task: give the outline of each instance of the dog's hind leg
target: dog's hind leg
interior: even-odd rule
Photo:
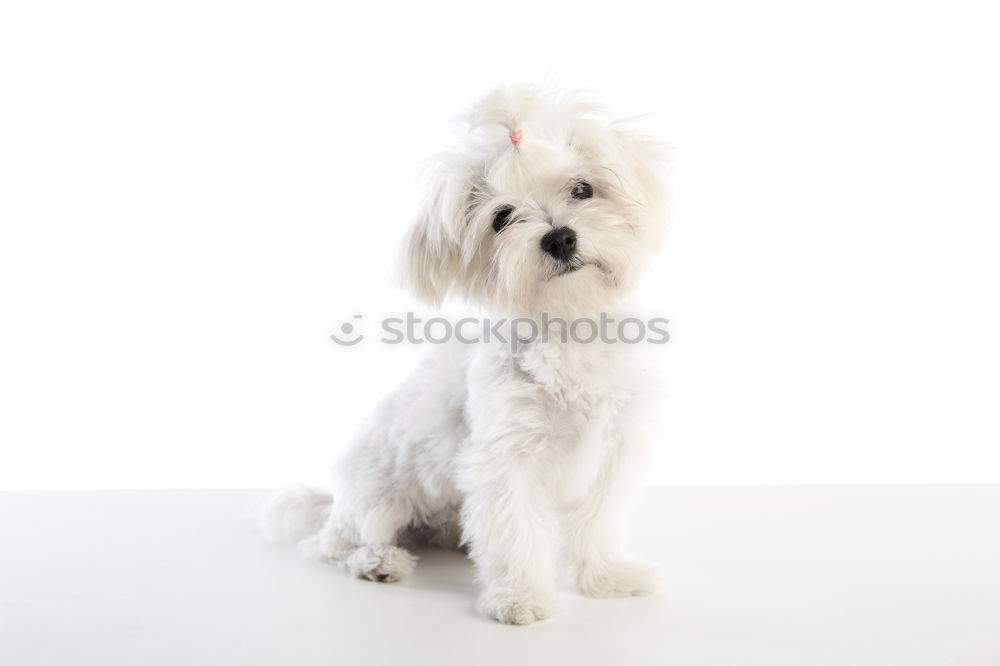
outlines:
[[[394,582],[409,575],[415,567],[417,558],[406,549],[398,545],[398,535],[412,520],[412,513],[403,502],[396,501],[376,507],[365,517],[360,530],[360,546],[349,555],[346,561],[348,571],[357,577],[377,582]]]
[[[411,521],[411,513],[401,501],[369,508],[368,512],[355,521],[351,521],[335,511],[319,535],[320,551],[332,561],[338,562],[346,571],[358,578],[385,583],[398,581],[413,571],[417,558],[404,548],[397,545],[397,538],[402,529]]]

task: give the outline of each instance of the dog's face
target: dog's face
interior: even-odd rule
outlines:
[[[577,316],[609,308],[630,291],[648,258],[659,247],[664,210],[657,146],[628,131],[620,130],[595,118],[596,108],[565,98],[543,98],[529,89],[504,90],[493,93],[477,106],[462,148],[442,156],[424,209],[410,233],[405,251],[405,281],[423,298],[437,304],[452,290],[497,312],[512,315],[551,314]]]

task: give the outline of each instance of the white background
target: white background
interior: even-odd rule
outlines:
[[[226,487],[324,481],[326,467],[370,404],[406,371],[421,349],[366,345],[342,350],[327,338],[351,314],[399,312],[412,304],[389,284],[397,242],[418,201],[414,166],[448,140],[448,121],[496,83],[551,79],[590,86],[622,115],[652,112],[646,128],[672,144],[674,208],[666,251],[643,291],[648,307],[671,319],[672,342],[654,353],[666,377],[665,426],[650,480],[657,483],[1000,482],[1000,320],[997,305],[1000,282],[1000,104],[998,20],[989,2],[685,3],[257,3],[202,1],[93,3],[6,2],[0,12],[0,488]]]

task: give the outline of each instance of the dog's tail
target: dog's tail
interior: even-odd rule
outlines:
[[[319,531],[331,513],[334,498],[329,493],[298,485],[284,488],[264,503],[260,511],[259,520],[261,528],[266,538],[271,542],[290,544],[299,542],[306,537]]]

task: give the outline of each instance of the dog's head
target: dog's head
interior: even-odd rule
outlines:
[[[660,244],[664,206],[658,145],[604,120],[601,108],[566,95],[542,95],[529,88],[509,88],[496,91],[475,106],[460,148],[440,156],[432,173],[431,190],[421,213],[408,236],[404,256],[404,280],[421,298],[438,305],[450,291],[505,314],[534,315],[544,312],[576,316],[610,307],[631,290],[646,261]]]

